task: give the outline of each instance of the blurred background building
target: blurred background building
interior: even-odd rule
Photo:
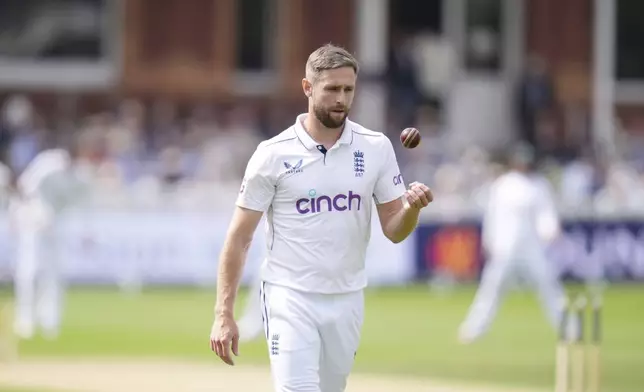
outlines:
[[[644,12],[641,0],[329,0],[322,2],[290,0],[5,0],[0,5],[0,98],[2,110],[0,145],[4,162],[10,169],[20,171],[40,149],[65,143],[71,133],[83,128],[98,128],[110,135],[110,155],[103,168],[105,202],[154,204],[162,193],[193,207],[216,203],[216,198],[204,195],[229,183],[235,189],[248,157],[258,142],[290,126],[296,114],[306,109],[299,85],[308,53],[327,41],[343,45],[357,54],[363,66],[352,118],[395,138],[402,127],[417,126],[424,133],[422,148],[398,154],[408,179],[423,180],[436,189],[438,211],[445,215],[476,208],[487,183],[500,170],[495,160],[511,140],[526,139],[538,148],[544,168],[565,207],[595,204],[600,211],[644,210],[639,200],[644,188],[644,51],[640,46],[644,30],[637,16]]]
[[[161,233],[159,227],[179,228],[157,212],[210,216],[219,226],[196,229],[222,234],[247,161],[259,142],[289,127],[307,105],[300,88],[308,53],[328,41],[345,46],[357,55],[362,66],[352,119],[390,135],[395,145],[401,128],[417,126],[424,136],[420,148],[397,152],[405,179],[427,182],[437,195],[427,222],[479,219],[489,184],[503,169],[504,149],[518,139],[530,141],[539,153],[539,171],[549,179],[565,219],[631,217],[644,214],[644,52],[644,27],[638,15],[644,14],[644,3],[638,0],[329,0],[323,2],[290,0],[6,0],[0,3],[0,178],[2,201],[13,173],[19,173],[42,149],[69,145],[72,135],[84,129],[108,134],[108,155],[100,164],[97,180],[87,209],[103,214],[80,228],[67,252],[80,261],[109,254],[108,242],[129,249],[130,237],[99,244],[106,232],[122,235],[137,224],[136,240],[142,247],[144,232],[166,246],[170,240],[189,257],[167,251],[168,265],[183,265],[177,260],[194,257],[194,237]],[[469,229],[445,236],[444,259],[453,266],[460,262],[478,265],[476,234]],[[430,257],[423,249],[429,235],[421,228],[416,240],[421,244],[412,257],[423,271]],[[219,244],[202,255],[203,268],[211,272],[200,279],[211,283]],[[629,246],[639,246],[638,227],[629,233]],[[215,237],[199,242],[204,248],[221,240]],[[159,258],[153,246],[147,254],[153,263]],[[116,220],[114,212],[127,212]]]

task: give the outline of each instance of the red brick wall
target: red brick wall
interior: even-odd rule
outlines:
[[[527,0],[527,42],[526,49],[527,53],[535,53],[544,57],[550,65],[557,85],[558,97],[562,103],[577,102],[589,103],[591,95],[592,67],[592,40],[593,8],[592,0]]]

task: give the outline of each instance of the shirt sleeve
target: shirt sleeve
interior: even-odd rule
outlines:
[[[380,169],[377,181],[376,182],[373,196],[376,204],[383,204],[399,198],[403,195],[406,189],[404,181],[401,174],[392,143],[385,135],[384,137],[385,141],[381,155],[383,164]]]
[[[35,196],[40,192],[45,179],[57,173],[65,171],[70,166],[69,157],[66,153],[58,150],[52,150],[43,152],[36,156],[18,178],[17,185],[21,193],[27,196]]]
[[[276,179],[273,168],[271,155],[268,149],[264,146],[260,144],[251,157],[247,165],[244,176],[236,203],[237,206],[261,212],[266,212],[271,204],[275,195]]]

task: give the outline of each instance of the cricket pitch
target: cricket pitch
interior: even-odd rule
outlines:
[[[44,388],[62,392],[130,392],[146,390],[158,392],[208,392],[237,390],[242,391],[272,392],[270,373],[267,368],[247,366],[229,367],[216,363],[210,363],[170,360],[87,359],[81,360],[38,359],[18,361],[5,364],[0,368],[0,385],[5,386],[32,388]],[[484,392],[517,391],[516,388],[508,389],[435,382],[423,379],[354,374],[350,377],[347,392],[389,392],[393,390],[403,390],[407,392],[445,392],[450,391],[473,392]],[[536,392],[537,390],[521,389],[521,392]]]

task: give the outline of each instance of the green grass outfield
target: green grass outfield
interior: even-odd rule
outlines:
[[[425,285],[405,288],[370,289],[366,298],[367,310],[362,343],[357,358],[356,371],[420,375],[436,379],[544,387],[552,387],[556,336],[546,322],[532,293],[512,293],[504,303],[490,333],[474,345],[462,346],[456,342],[456,331],[473,297],[474,287],[461,287],[446,295],[431,293]],[[208,340],[215,291],[188,289],[150,289],[139,295],[129,295],[106,289],[73,289],[68,293],[64,329],[58,342],[49,342],[38,339],[20,344],[23,357],[62,356],[159,356],[182,357],[217,362],[217,358],[209,351]],[[641,391],[644,385],[644,286],[625,285],[610,287],[606,293],[604,306],[603,391]],[[267,363],[265,343],[261,341],[242,345],[238,363]]]

